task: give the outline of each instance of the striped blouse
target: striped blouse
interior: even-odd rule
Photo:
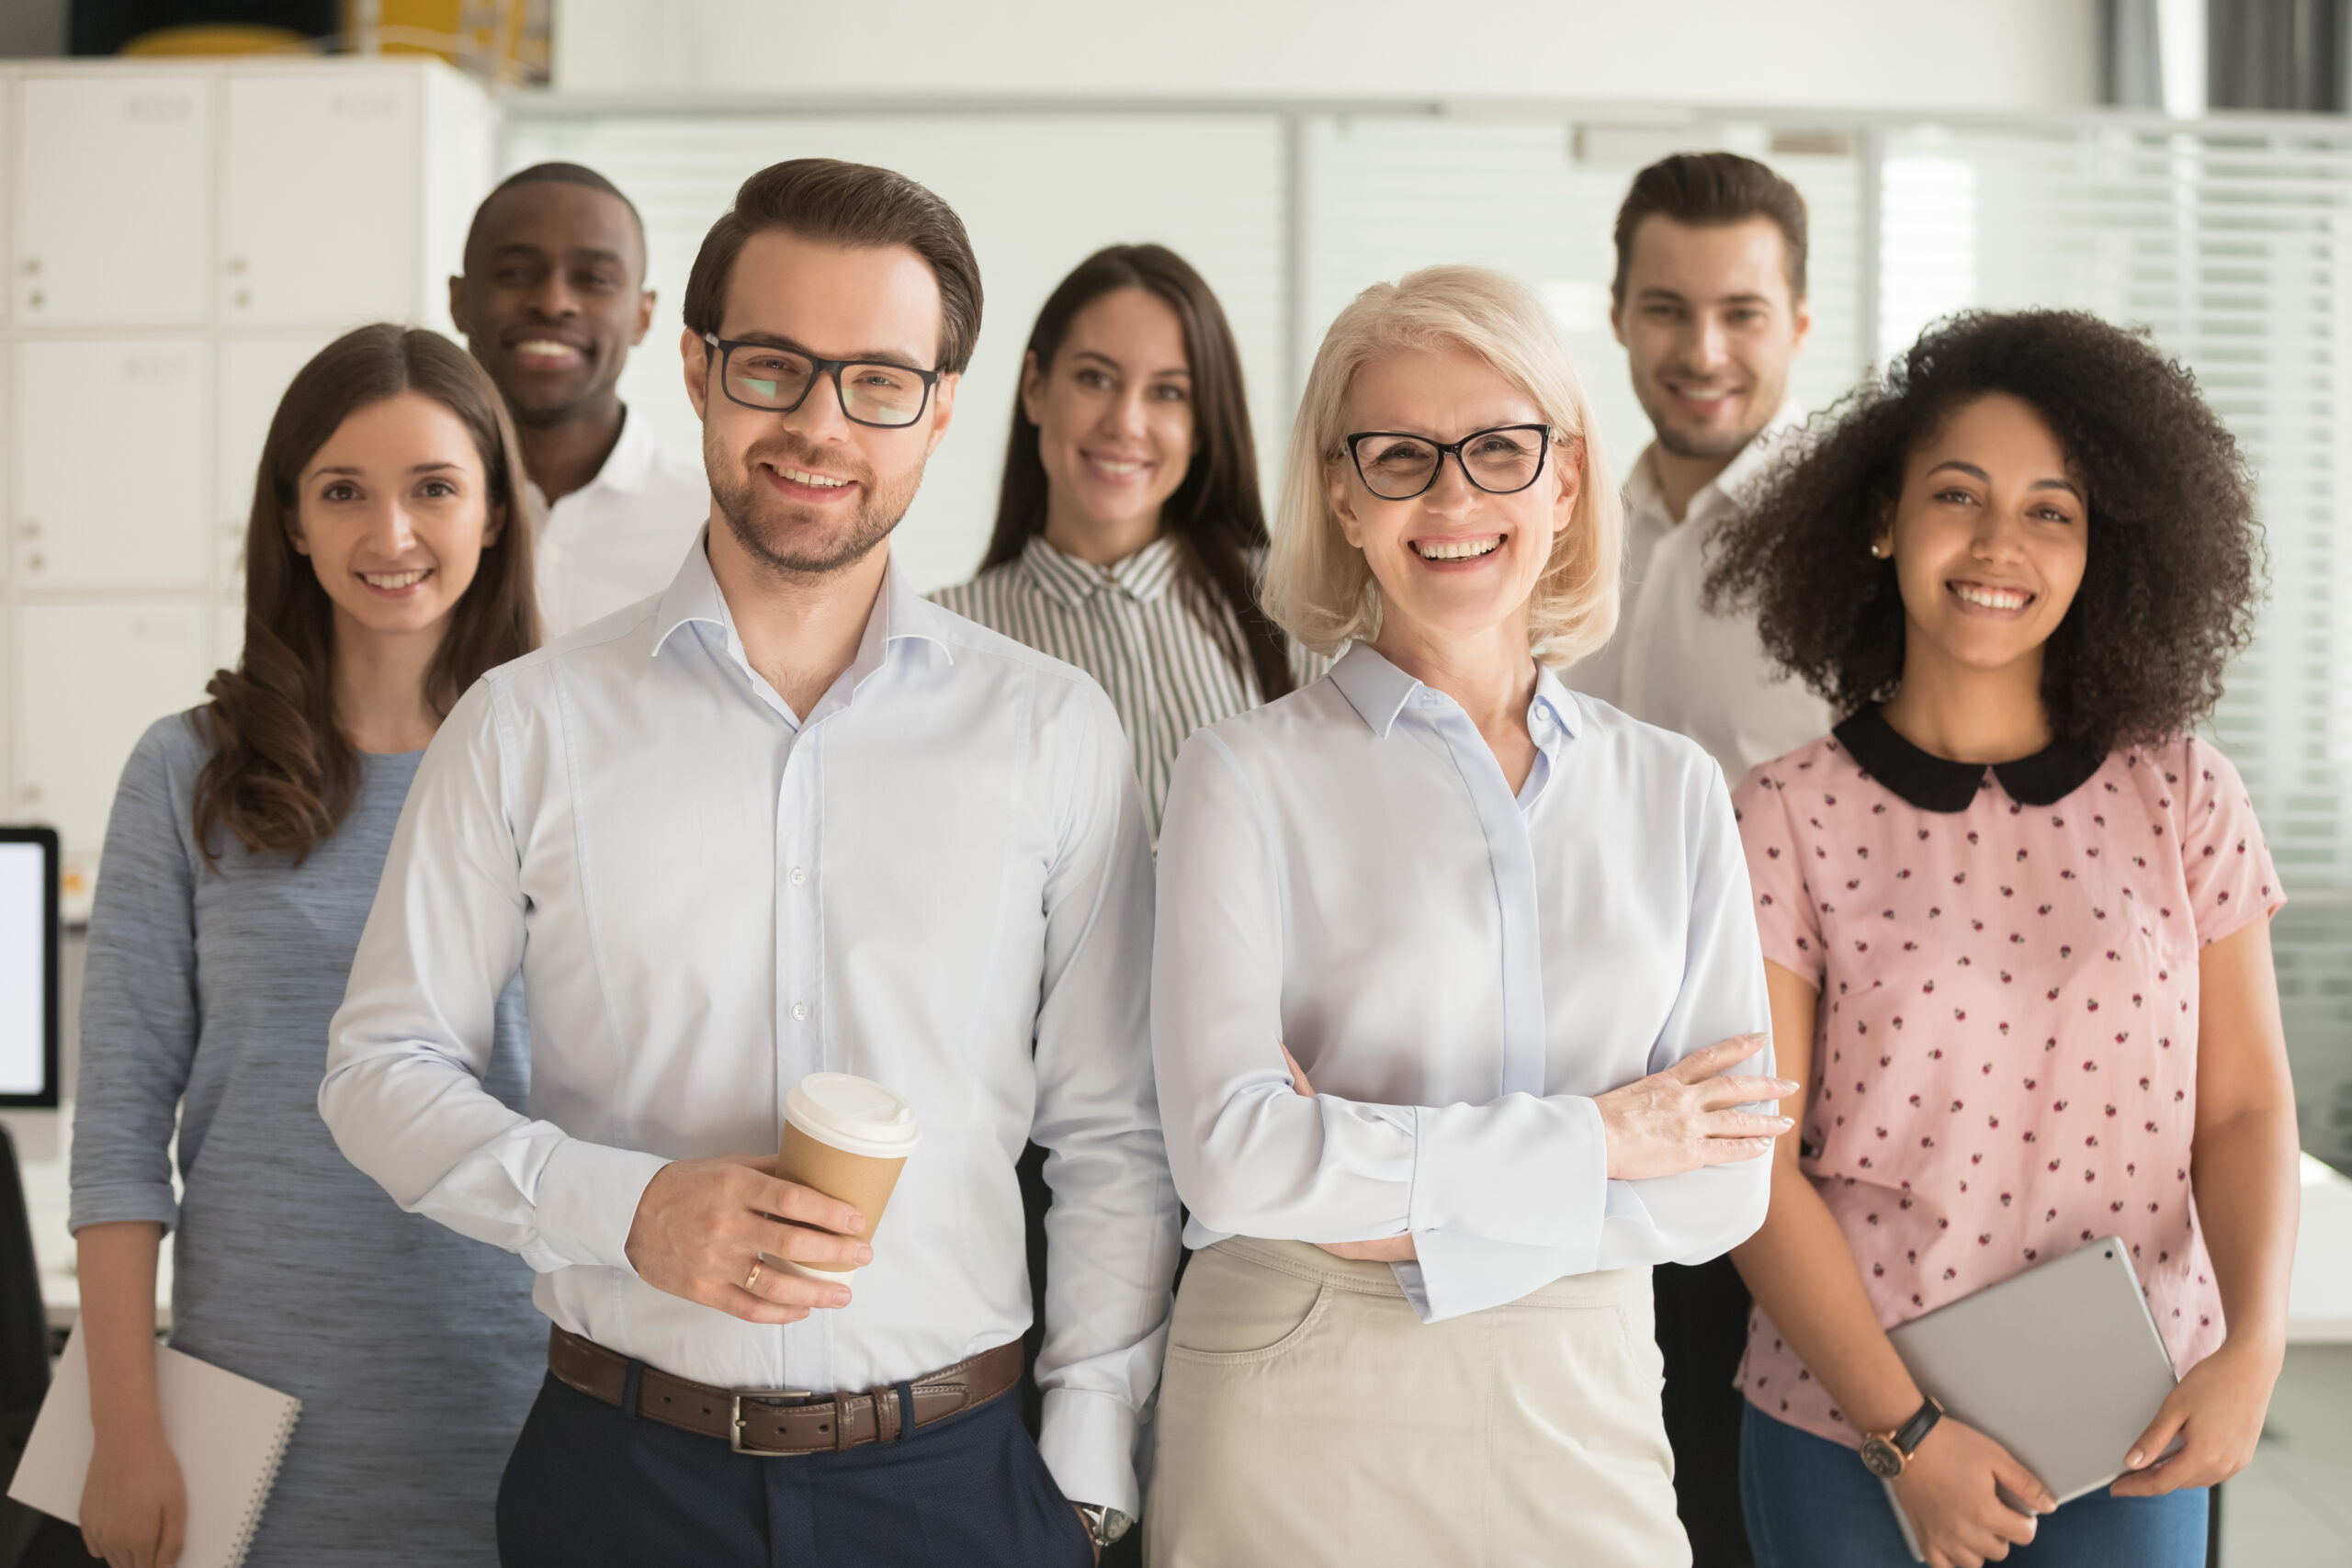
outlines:
[[[1167,536],[1107,569],[1072,558],[1033,535],[1018,558],[987,570],[970,582],[940,590],[931,596],[944,607],[1089,672],[1109,694],[1128,739],[1154,841],[1178,749],[1194,729],[1258,705],[1262,699],[1253,671],[1237,671],[1227,654],[1193,612],[1179,586],[1178,545]],[[1293,645],[1291,662],[1295,682],[1302,685],[1320,675],[1329,662]]]

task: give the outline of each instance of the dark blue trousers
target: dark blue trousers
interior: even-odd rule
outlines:
[[[725,1442],[624,1414],[548,1377],[509,1460],[497,1501],[497,1533],[503,1568],[656,1568],[666,1563],[719,1568],[1089,1568],[1093,1555],[1082,1524],[1049,1475],[1010,1394],[905,1435],[902,1440],[833,1453],[773,1458],[734,1454]]]

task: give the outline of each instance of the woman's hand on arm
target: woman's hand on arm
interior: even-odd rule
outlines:
[[[2252,1460],[2283,1359],[2286,1309],[2300,1204],[2298,1137],[2267,918],[2256,919],[2200,951],[2196,1116],[2191,1146],[2191,1176],[2199,1216],[2222,1302],[2227,1337],[2220,1348],[2181,1379],[2124,1461],[2129,1472],[2110,1488],[2115,1495],[2150,1495],[2224,1482]],[[2177,1437],[2182,1447],[2169,1458],[2159,1458]]]
[[[1844,1234],[1799,1165],[1800,1139],[1786,1136],[1775,1150],[1770,1202],[1763,1227],[1732,1254],[1736,1267],[1775,1328],[1855,1427],[1864,1432],[1894,1430],[1917,1413],[1925,1399],[1881,1326]],[[1925,1438],[1894,1487],[1932,1568],[1974,1568],[2034,1538],[2034,1519],[2004,1503],[2001,1492],[2041,1512],[2056,1505],[2040,1481],[1988,1436],[1947,1416]],[[1781,1045],[1777,1066],[1795,1088],[1789,1103],[1801,1113],[1807,1101],[1812,1076],[1817,991],[1809,982],[1777,964],[1766,963],[1773,1036]]]
[[[164,1437],[154,1355],[156,1280],[162,1226],[152,1222],[114,1222],[85,1225],[76,1235],[82,1327],[90,1386],[94,1447],[81,1505],[81,1525],[86,1549],[116,1568],[175,1568],[184,1539],[187,1496],[179,1466]]]
[[[1796,1082],[1731,1071],[1764,1049],[1770,1037],[1758,1034],[1732,1038],[1697,1051],[1662,1071],[1595,1098],[1607,1140],[1609,1179],[1637,1181],[1764,1156],[1794,1123],[1788,1116],[1738,1111],[1740,1104],[1785,1099],[1800,1090]]]

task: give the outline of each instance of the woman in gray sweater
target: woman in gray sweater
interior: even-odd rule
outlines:
[[[207,705],[156,722],[127,764],[109,824],[90,937],[71,1187],[96,1442],[81,1506],[86,1543],[116,1568],[171,1568],[187,1508],[180,1468],[163,1435],[153,1349],[157,1254],[164,1230],[176,1226],[172,1344],[192,1355],[301,1398],[303,1409],[246,1561],[252,1567],[492,1563],[494,1493],[505,1455],[541,1379],[544,1332],[520,1261],[398,1208],[338,1153],[314,1106],[326,1036],[412,776],[443,714],[482,671],[529,651],[538,637],[514,435],[493,386],[469,355],[435,333],[381,324],[356,330],[322,351],[287,389],[264,446],[249,526],[245,647],[238,670],[215,676]],[[519,1104],[528,1063],[519,991],[503,998],[491,1089]],[[175,1201],[168,1156],[176,1122],[182,1194]]]

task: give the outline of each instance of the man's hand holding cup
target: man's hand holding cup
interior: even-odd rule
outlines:
[[[865,1221],[856,1209],[812,1189],[775,1178],[773,1155],[674,1161],[657,1172],[640,1197],[626,1246],[627,1257],[641,1279],[663,1291],[752,1322],[780,1325],[800,1321],[813,1309],[845,1307],[852,1297],[847,1286],[774,1265],[770,1259],[837,1269],[859,1268],[872,1259],[873,1248],[862,1239]]]
[[[657,1288],[755,1323],[797,1322],[814,1309],[845,1307],[851,1299],[845,1280],[875,1256],[869,1243],[920,1135],[912,1105],[887,1087],[853,1075],[814,1072],[802,1079],[786,1098],[778,1155],[673,1162],[657,1173],[641,1196],[625,1249],[639,1276]]]

